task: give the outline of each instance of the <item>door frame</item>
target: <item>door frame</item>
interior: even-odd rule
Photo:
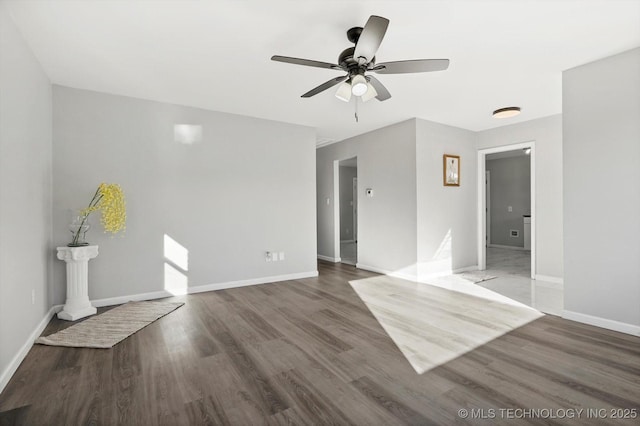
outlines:
[[[353,223],[352,236],[355,243],[357,243],[358,235],[358,223],[357,219],[358,199],[358,191],[357,186],[358,178],[357,176],[353,178],[353,184],[352,191],[353,189],[352,200],[352,205]],[[356,168],[357,171],[357,165]]]
[[[485,207],[486,215],[486,236],[485,241],[487,246],[491,244],[491,185],[490,187],[491,182],[490,171],[486,169],[485,174],[485,179],[486,201],[486,209]]]
[[[340,221],[340,182],[339,175],[340,177],[339,168],[341,162],[352,158],[356,158],[356,169],[359,170],[359,161],[357,155],[352,155],[347,157],[338,159],[333,161],[333,201],[334,199],[333,207],[334,227],[333,231],[334,235],[334,262],[341,262],[340,229],[341,224]],[[356,192],[355,196],[357,196]]]
[[[340,232],[340,209],[339,170],[340,160],[334,160],[333,165],[333,197],[334,201],[333,205],[334,227],[334,262],[341,262]]]
[[[478,270],[486,270],[486,248],[487,243],[486,210],[486,185],[485,181],[486,173],[486,155],[489,154],[516,150],[519,149],[530,148],[530,179],[531,201],[531,278],[535,280],[536,272],[536,253],[537,249],[536,240],[537,219],[536,206],[536,175],[535,158],[536,160],[535,140],[525,142],[482,149],[478,149],[477,164],[477,180],[478,184],[477,193],[477,210],[478,214],[477,221],[477,236]]]

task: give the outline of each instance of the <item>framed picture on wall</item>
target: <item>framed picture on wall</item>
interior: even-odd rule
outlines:
[[[460,186],[460,157],[455,155],[443,154],[443,180],[444,186]]]

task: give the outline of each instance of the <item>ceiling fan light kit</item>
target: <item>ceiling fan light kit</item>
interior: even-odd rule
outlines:
[[[337,91],[336,92],[335,96],[339,99],[345,102],[349,102],[351,98],[352,94],[352,88],[351,83],[352,82],[348,81],[340,84]]]
[[[367,87],[367,91],[361,96],[361,101],[366,102],[378,96],[378,94],[374,87],[372,86],[370,82],[366,82]]]
[[[368,88],[366,78],[361,74],[356,74],[352,79],[351,90],[353,95],[357,96],[361,96],[366,93]]]
[[[363,102],[375,98],[382,102],[391,98],[391,94],[381,82],[371,75],[366,73],[395,74],[429,72],[446,70],[449,65],[449,59],[426,59],[399,61],[376,64],[375,55],[385,35],[389,24],[389,20],[379,16],[371,15],[364,27],[355,27],[347,30],[347,39],[356,45],[345,49],[339,56],[337,64],[305,59],[275,55],[270,58],[274,61],[335,70],[346,72],[345,76],[332,79],[303,94],[302,97],[310,97],[322,92],[336,85],[340,84],[335,96],[342,101],[349,102],[352,96],[360,97]]]
[[[493,112],[493,117],[496,118],[500,119],[513,117],[519,115],[521,111],[520,107],[511,106],[513,107],[507,107],[498,109],[494,111]]]

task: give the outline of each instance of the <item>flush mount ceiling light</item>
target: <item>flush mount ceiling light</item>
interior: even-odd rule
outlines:
[[[522,108],[513,106],[512,107],[508,107],[502,108],[495,110],[492,114],[494,118],[508,118],[513,117],[520,114]]]

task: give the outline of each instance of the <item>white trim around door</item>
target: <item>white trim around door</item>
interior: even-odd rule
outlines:
[[[478,206],[477,210],[478,214],[477,222],[478,236],[477,234],[478,270],[486,270],[486,264],[487,229],[486,218],[486,155],[496,153],[516,150],[521,149],[530,148],[530,171],[531,193],[531,278],[535,280],[536,274],[536,206],[535,141],[529,141],[527,142],[519,143],[483,149],[478,149],[477,166],[478,173],[477,178],[478,186],[477,190],[478,196],[477,200]]]

